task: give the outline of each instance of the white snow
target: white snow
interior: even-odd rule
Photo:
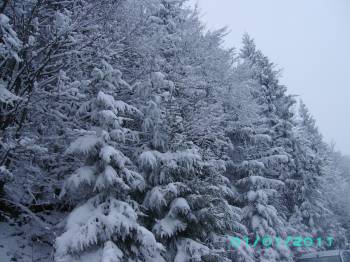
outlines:
[[[91,185],[95,182],[96,178],[96,168],[93,166],[83,166],[74,172],[74,174],[69,177],[66,183],[66,186],[70,188],[73,186],[76,188],[80,187],[82,184],[86,184]]]
[[[17,101],[21,100],[21,98],[15,95],[5,88],[5,83],[0,80],[0,102],[11,105],[13,105],[14,102]]]
[[[100,156],[108,165],[111,161],[112,156],[113,156],[117,154],[117,150],[113,147],[109,145],[106,145],[102,147],[100,152]]]
[[[208,254],[210,249],[206,246],[200,243],[188,238],[181,238],[177,243],[177,253],[174,262],[178,262],[191,261],[198,262],[202,261],[202,256]]]
[[[10,20],[5,14],[0,14],[0,25],[4,25],[3,26],[8,24]]]
[[[89,136],[84,136],[79,138],[72,143],[67,150],[66,153],[71,154],[87,154],[93,150],[95,150],[97,146],[101,141],[100,138],[99,138],[94,135],[87,135]]]
[[[187,228],[187,224],[178,219],[171,216],[172,215],[167,215],[167,216],[159,221],[154,225],[153,230],[157,236],[161,237],[162,238],[167,238],[171,237],[175,235],[179,232],[183,231]]]
[[[154,169],[156,167],[157,161],[157,160],[153,152],[149,151],[145,151],[147,152],[142,153],[139,158],[140,159],[140,163],[142,167],[147,168]]]
[[[103,251],[101,262],[121,262],[123,257],[123,252],[118,248],[116,244],[115,244],[111,241],[107,241],[104,246]]]
[[[176,215],[180,213],[185,214],[189,213],[191,210],[189,205],[185,198],[175,198],[177,199],[173,200],[170,206],[170,210],[171,214]]]

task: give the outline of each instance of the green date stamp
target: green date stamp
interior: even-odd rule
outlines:
[[[264,237],[256,236],[254,240],[248,239],[250,238],[246,236],[242,238],[238,237],[230,237],[227,241],[227,248],[230,250],[234,249],[238,249],[241,245],[245,245],[248,247],[256,248],[258,245],[265,248],[278,247],[284,245],[290,247],[307,247],[309,248],[314,247],[318,248],[325,247],[333,247],[334,238],[330,236],[323,238],[319,237],[315,238],[311,237],[293,236],[288,236],[283,239],[281,237],[271,236],[262,236]]]

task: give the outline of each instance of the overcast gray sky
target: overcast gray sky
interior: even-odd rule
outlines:
[[[322,133],[328,142],[334,141],[338,149],[350,155],[350,0],[201,0],[189,0],[193,3],[197,3],[201,11],[203,21],[210,30],[228,26],[231,32],[226,39],[227,46],[241,47],[241,38],[244,32],[248,32],[255,40],[258,48],[262,50],[270,59],[283,69],[282,83],[288,86],[289,92],[300,96],[307,105],[315,118]]]

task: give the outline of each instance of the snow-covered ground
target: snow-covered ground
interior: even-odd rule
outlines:
[[[37,228],[34,230],[29,228],[30,226],[29,224],[22,226],[18,224],[11,222],[10,223],[0,222],[0,262],[9,262],[16,261],[21,262],[46,261],[52,261],[51,254],[52,250],[50,246],[42,241],[39,240],[42,232]],[[29,233],[22,233],[27,232]]]

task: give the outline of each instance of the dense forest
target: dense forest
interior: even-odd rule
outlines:
[[[280,69],[259,50],[250,36],[243,35],[241,49],[223,47],[226,29],[208,31],[200,20],[200,13],[182,0],[0,0],[0,261],[110,262],[129,261],[173,261],[177,262],[222,261],[293,261],[293,255],[314,250],[345,248],[350,238],[350,160],[324,141],[314,119],[300,98],[290,94],[280,80]],[[302,246],[283,245],[267,247],[260,242],[255,245],[240,245],[234,250],[229,246],[232,236],[253,242],[265,236],[285,238],[289,236],[334,238],[332,245]]]

